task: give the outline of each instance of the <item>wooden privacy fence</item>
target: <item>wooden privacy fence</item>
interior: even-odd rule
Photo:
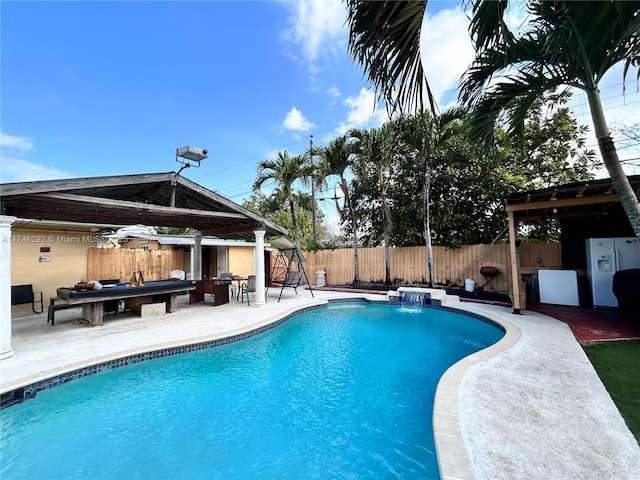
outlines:
[[[90,248],[88,252],[88,266],[87,271],[88,279],[118,279],[122,282],[128,282],[133,274],[142,270],[145,280],[156,280],[169,278],[169,273],[173,270],[182,270],[184,266],[184,252],[180,250],[152,250],[123,248],[113,249]]]
[[[509,244],[486,245],[480,244],[454,249],[438,246],[433,246],[434,280],[435,285],[448,285],[459,277],[457,284],[463,287],[465,279],[474,279],[478,288],[488,280],[480,272],[481,266],[497,267],[501,273],[486,285],[485,289],[505,293],[510,291],[511,268]],[[184,252],[179,250],[109,249],[89,248],[88,256],[87,279],[117,279],[128,282],[134,272],[142,271],[146,280],[167,279],[171,270],[184,269]],[[310,282],[315,284],[317,271],[325,271],[327,285],[344,285],[352,282],[354,275],[353,249],[344,249],[303,252],[307,262],[303,265]],[[427,283],[426,247],[401,247],[390,249],[391,280],[395,283]],[[524,243],[519,248],[520,268],[530,270],[540,268],[562,268],[560,243]],[[359,248],[360,281],[370,283],[383,283],[385,275],[383,248]]]
[[[476,287],[482,287],[489,279],[480,273],[481,266],[497,267],[501,273],[485,286],[486,290],[509,292],[511,279],[511,264],[508,244],[483,245],[479,244],[455,249],[438,246],[433,246],[433,255],[434,285],[448,285],[459,277],[457,284],[463,287],[465,278],[476,280]],[[303,252],[307,262],[303,265],[311,282],[315,282],[316,271],[325,271],[327,284],[332,285],[342,285],[352,283],[354,276],[354,258],[352,249],[340,249]],[[395,283],[427,283],[426,247],[401,247],[390,249],[391,280]],[[519,251],[521,267],[562,267],[560,243],[529,243],[520,245]],[[360,280],[364,282],[382,283],[385,277],[384,248],[358,248]]]

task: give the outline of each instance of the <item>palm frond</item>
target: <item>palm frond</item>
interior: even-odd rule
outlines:
[[[425,77],[420,54],[420,35],[424,13],[427,5],[427,0],[405,1],[371,1],[347,0],[349,24],[349,53],[364,69],[367,76],[379,95],[385,100],[392,111],[402,112],[409,108],[422,107],[425,91],[432,109],[435,110],[435,101]]]
[[[516,75],[506,77],[504,81],[495,85],[481,97],[471,112],[469,120],[470,125],[469,132],[471,138],[481,140],[484,148],[491,148],[495,126],[501,114],[506,111],[507,117],[507,132],[516,139],[522,138],[526,114],[535,101],[543,95],[545,91],[554,88],[550,84],[548,79],[534,75],[526,75],[521,72]],[[556,82],[556,86],[562,84]]]
[[[472,15],[469,30],[476,49],[492,48],[498,45],[509,44],[513,42],[513,35],[508,28],[504,20],[504,15],[508,4],[508,0],[467,0],[466,4],[466,8],[471,7]]]
[[[471,132],[474,137],[491,142],[493,129],[503,111],[508,111],[509,132],[517,137],[522,133],[523,122],[527,111],[535,100],[545,91],[564,84],[588,90],[595,89],[605,72],[618,62],[625,61],[624,77],[631,66],[638,66],[640,55],[640,2],[606,2],[529,0],[528,5],[533,19],[532,28],[517,39],[509,33],[501,17],[504,13],[504,3],[487,0],[469,1],[474,13],[471,30],[478,49],[474,61],[460,81],[460,99],[473,109]]]

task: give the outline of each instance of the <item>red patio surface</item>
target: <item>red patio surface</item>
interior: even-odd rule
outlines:
[[[615,309],[590,308],[534,303],[527,303],[527,309],[541,313],[565,322],[570,328],[580,343],[587,343],[600,341],[640,339],[640,320],[626,319]]]

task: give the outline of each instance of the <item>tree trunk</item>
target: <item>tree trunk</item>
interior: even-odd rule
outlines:
[[[433,268],[433,254],[430,231],[430,194],[431,172],[431,165],[425,158],[424,177],[423,190],[422,194],[423,198],[423,219],[424,233],[426,252],[427,268],[428,276],[427,285],[432,288],[434,279]]]
[[[358,243],[357,230],[357,225],[355,217],[355,212],[352,207],[349,194],[348,186],[346,180],[341,176],[340,188],[344,195],[344,209],[340,208],[336,195],[335,202],[337,211],[342,215],[346,212],[350,220],[353,233],[354,268],[354,277],[352,283],[353,286],[360,284],[359,271]]]
[[[290,195],[289,201],[290,211],[292,219],[292,227],[294,231],[294,238],[296,249],[297,247],[300,251],[300,242],[298,228],[297,223],[297,219],[295,214],[295,210],[293,198]]]
[[[598,89],[587,90],[591,114],[598,143],[603,161],[612,181],[612,184],[619,198],[623,208],[635,233],[636,237],[640,238],[640,204],[622,168],[615,146],[611,137],[604,115]]]
[[[383,219],[383,238],[384,248],[385,270],[385,285],[391,285],[390,266],[389,241],[389,232],[391,224],[390,219],[390,213],[388,205],[386,199],[386,190],[388,187],[388,185],[384,185],[382,189],[382,193],[381,197],[382,201]]]
[[[355,217],[355,212],[352,207],[346,184],[343,178],[344,185],[343,190],[345,197],[345,201],[350,219],[353,233],[353,240],[354,262],[354,278],[352,284],[356,285],[360,284],[359,271],[358,243],[357,229],[357,225]]]

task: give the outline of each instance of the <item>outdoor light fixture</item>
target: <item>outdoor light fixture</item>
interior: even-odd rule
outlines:
[[[170,201],[170,206],[175,207],[175,200],[177,181],[180,174],[185,168],[194,167],[199,168],[201,161],[207,158],[208,154],[208,150],[204,149],[200,149],[192,146],[176,147],[176,161],[182,165],[176,174],[174,174],[171,181],[173,188]]]
[[[176,161],[184,165],[193,166],[184,160],[195,162],[197,162],[197,166],[198,168],[201,161],[207,158],[208,151],[205,149],[200,149],[195,147],[189,146],[179,147],[176,150]]]

